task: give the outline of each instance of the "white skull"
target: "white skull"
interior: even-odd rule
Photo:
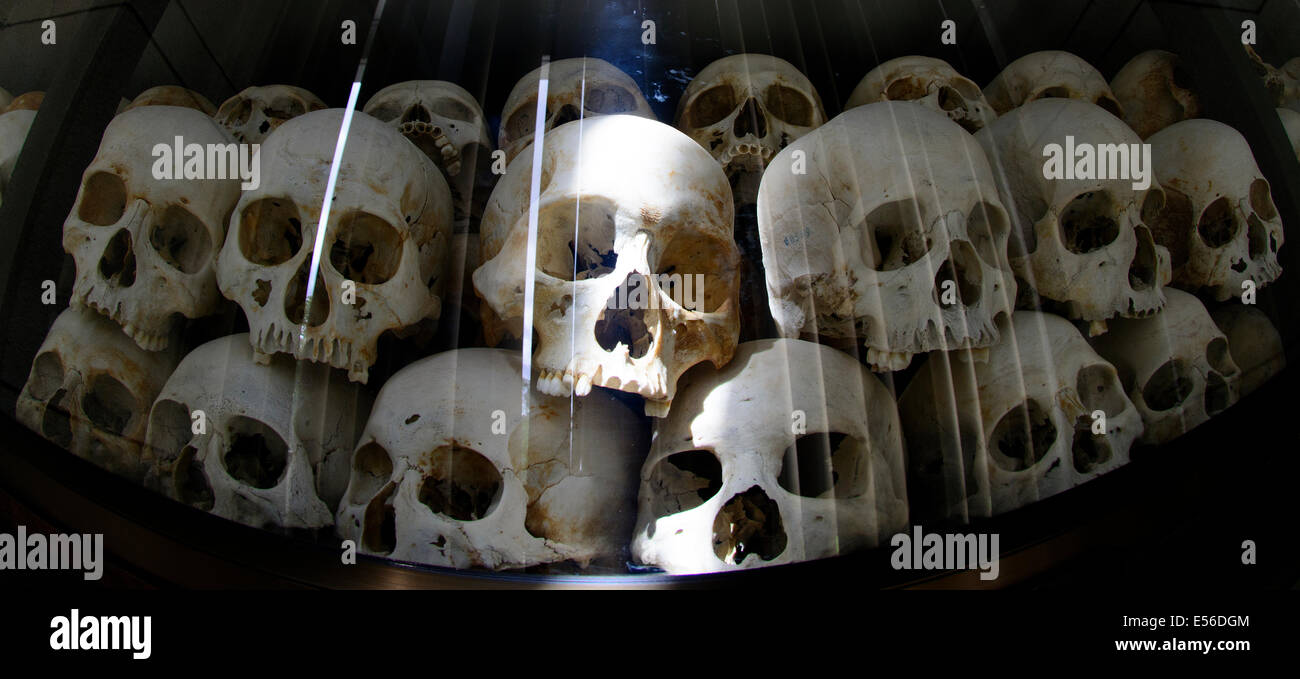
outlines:
[[[587,57],[557,60],[549,64],[548,87],[544,133],[571,121],[603,115],[626,114],[654,120],[655,116],[634,80],[612,64],[600,59]],[[537,108],[537,98],[542,70],[541,66],[522,78],[510,92],[503,110],[498,137],[498,147],[505,151],[507,161],[511,160],[533,141]]]
[[[1134,190],[1132,179],[1044,179],[1044,148],[1050,144],[1066,145],[1068,136],[1074,137],[1076,144],[1117,145],[1140,144],[1141,140],[1119,119],[1095,105],[1067,99],[1049,99],[1029,103],[1005,115],[976,135],[998,170],[998,186],[1004,200],[1014,208],[1017,235],[1011,239],[1011,258],[1024,293],[1035,294],[1058,303],[1063,315],[1089,322],[1092,336],[1105,331],[1105,321],[1114,316],[1139,317],[1158,310],[1165,302],[1161,290],[1170,277],[1169,253],[1155,244],[1149,225],[1164,196],[1153,178],[1148,190]]]
[[[141,482],[146,470],[141,457],[150,406],[180,358],[173,352],[144,352],[115,323],[89,310],[70,308],[59,314],[38,351],[28,379],[17,399],[17,418],[34,431],[71,452],[117,474]]]
[[[1017,289],[1006,259],[1008,220],[983,151],[968,133],[939,112],[904,102],[880,102],[850,109],[781,152],[764,175],[758,198],[757,215],[770,308],[783,337],[862,338],[870,365],[877,370],[902,370],[916,353],[942,348],[985,347],[997,340],[996,317],[1010,313]],[[808,172],[795,173],[794,153],[804,154]]]
[[[985,361],[972,361],[967,352],[933,353],[913,378],[898,405],[908,445],[913,514],[918,520],[955,519],[964,522],[1003,513],[1068,490],[1128,463],[1130,446],[1143,431],[1143,419],[1124,391],[1115,368],[1095,352],[1071,323],[1052,314],[1018,310]]]
[[[473,275],[474,288],[496,317],[520,337],[525,313],[531,313],[540,340],[532,364],[540,368],[537,390],[553,396],[586,395],[597,385],[645,396],[647,414],[662,416],[670,405],[677,378],[690,366],[709,359],[718,367],[729,361],[738,338],[738,249],[733,240],[733,202],[722,168],[690,139],[667,125],[631,116],[606,116],[558,127],[545,138],[537,223],[535,272],[528,266],[530,155],[519,156],[493,192],[480,227],[482,265]],[[525,275],[535,274],[534,309],[525,310]]]
[[[355,540],[363,552],[401,560],[456,567],[517,568],[570,560],[580,565],[623,566],[634,515],[636,470],[645,452],[645,434],[634,413],[605,391],[574,402],[527,391],[528,417],[521,416],[521,361],[517,352],[495,349],[463,349],[434,355],[408,365],[385,384],[356,450],[349,484],[338,514],[338,532],[342,538]]]
[[[1179,122],[1150,137],[1155,173],[1166,193],[1166,204],[1157,222],[1150,225],[1157,242],[1171,251],[1174,285],[1193,292],[1204,288],[1219,301],[1241,294],[1246,280],[1262,288],[1282,274],[1277,252],[1284,242],[1283,224],[1271,197],[1270,185],[1259,170],[1246,139],[1233,128],[1215,121],[1199,119]]]
[[[364,112],[394,127],[423,151],[441,170],[450,188],[455,208],[455,221],[467,224],[471,214],[471,201],[476,189],[488,191],[491,184],[490,157],[492,147],[485,118],[477,101],[461,87],[447,81],[423,80],[398,83],[379,90],[365,105]]]
[[[1243,397],[1257,389],[1286,367],[1285,347],[1280,335],[1266,314],[1250,305],[1230,304],[1210,313],[1217,326],[1226,336],[1233,361],[1241,371],[1239,394]]]
[[[1142,442],[1154,445],[1165,443],[1192,429],[1235,403],[1238,398],[1240,371],[1231,355],[1228,341],[1199,300],[1189,293],[1172,288],[1165,291],[1169,302],[1162,311],[1148,318],[1117,321],[1106,335],[1093,339],[1093,345],[1100,354],[1114,364],[1129,396],[1141,414],[1145,427]]]
[[[150,88],[140,93],[122,110],[128,110],[148,106],[171,106],[188,108],[199,111],[210,117],[215,115],[217,110],[209,100],[201,94],[180,86],[165,85]]]
[[[114,319],[144,349],[156,351],[167,347],[175,317],[196,318],[216,312],[220,301],[215,272],[217,255],[223,243],[228,218],[240,194],[240,179],[189,179],[155,180],[152,173],[155,160],[151,152],[155,144],[174,145],[174,137],[182,137],[186,144],[230,144],[232,139],[209,117],[184,107],[149,106],[126,111],[110,121],[95,157],[86,170],[75,203],[63,227],[63,247],[76,261],[77,276],[72,295],[72,305],[88,306]]]
[[[9,182],[28,134],[36,116],[36,112],[28,110],[19,110],[0,115],[0,204],[2,204],[4,191]]]
[[[333,525],[333,512],[347,485],[349,457],[369,412],[370,397],[363,389],[325,366],[297,363],[285,356],[276,356],[268,366],[256,364],[247,336],[240,334],[209,341],[186,356],[161,390],[151,410],[144,454],[150,470],[145,482],[174,499],[225,518],[254,527],[317,528]]]
[[[231,219],[230,235],[217,268],[222,293],[245,309],[254,349],[260,361],[276,351],[346,369],[351,380],[365,382],[376,357],[378,337],[385,331],[396,331],[439,316],[451,230],[451,204],[445,181],[431,162],[394,129],[363,113],[354,113],[325,229],[317,224],[344,111],[330,108],[288,120],[269,136],[261,148],[262,180],[258,189],[244,192]],[[320,238],[324,240],[313,300],[306,296],[314,247]],[[355,288],[355,301],[347,304],[345,282]]]
[[[1300,112],[1294,111],[1290,109],[1280,108],[1277,111],[1297,159],[1300,159]]]
[[[1062,51],[1041,51],[1026,55],[1012,62],[984,88],[983,94],[999,115],[1040,98],[1064,98],[1080,100],[1095,104],[1119,118],[1123,118],[1123,110],[1104,78],[1095,68],[1074,54]]]
[[[960,74],[947,62],[941,59],[914,55],[895,58],[877,66],[860,81],[845,105],[845,110],[866,104],[881,101],[914,101],[946,115],[972,134],[996,119],[996,114],[986,100],[978,85]]]
[[[806,561],[878,546],[909,523],[902,440],[894,400],[877,378],[846,354],[814,343],[785,339],[748,342],[738,347],[734,361],[720,371],[701,366],[683,377],[680,395],[668,417],[658,423],[641,475],[638,518],[632,549],[635,560],[675,573],[722,571]]]
[[[1125,122],[1143,139],[1172,124],[1199,116],[1201,108],[1196,93],[1190,89],[1191,85],[1177,55],[1163,50],[1150,50],[1138,54],[1123,67],[1110,82],[1110,87],[1122,107]]]
[[[821,100],[811,82],[789,62],[776,57],[760,54],[737,54],[711,62],[690,82],[680,100],[675,125],[709,151],[724,168],[741,202],[752,203],[754,184],[772,157],[792,142],[825,123],[827,118]]]
[[[240,143],[261,144],[268,135],[286,121],[306,113],[327,108],[326,104],[315,95],[304,89],[289,85],[250,86],[225,101],[216,112],[215,117]]]

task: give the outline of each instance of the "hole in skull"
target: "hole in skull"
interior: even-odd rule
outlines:
[[[297,253],[302,244],[302,225],[296,205],[288,199],[266,198],[254,202],[245,207],[241,214],[238,234],[240,251],[247,260],[255,264],[273,266],[287,261]]]
[[[1072,98],[1072,93],[1068,88],[1063,86],[1056,86],[1046,88],[1030,99],[1032,100],[1054,98]]]
[[[678,230],[661,252],[650,254],[660,288],[676,304],[692,311],[713,312],[726,303],[732,294],[736,273],[736,263],[731,254],[736,248],[732,245],[698,232]]]
[[[502,476],[488,459],[472,449],[452,444],[435,449],[430,456],[430,470],[421,484],[418,494],[419,501],[437,514],[461,521],[474,521],[482,518],[490,512],[502,489]]]
[[[119,381],[109,375],[101,374],[93,377],[82,401],[82,411],[95,428],[101,431],[120,436],[124,433],[133,416],[134,395]]]
[[[161,219],[154,224],[150,232],[150,243],[164,262],[183,273],[194,274],[208,264],[211,258],[212,244],[208,231],[201,221],[193,214],[184,208],[173,205],[166,209]]]
[[[782,461],[782,467],[777,478],[779,486],[796,495],[813,498],[844,499],[855,497],[865,493],[868,480],[867,459],[858,440],[846,434],[837,432],[823,433],[804,434],[796,440],[795,445],[786,449]]]
[[[106,172],[96,172],[86,181],[78,208],[78,217],[83,221],[94,225],[105,226],[116,224],[124,214],[127,196],[125,183],[118,175]]]
[[[1118,102],[1114,99],[1105,95],[1101,95],[1095,100],[1095,104],[1109,113],[1118,118],[1122,118],[1121,108]]]
[[[256,286],[252,295],[258,306],[265,306],[269,298],[272,287],[270,280],[257,279]]]
[[[767,135],[767,123],[766,118],[754,98],[748,98],[733,122],[733,135],[737,138],[752,135],[761,139]]]
[[[706,90],[698,95],[687,108],[687,126],[693,128],[699,128],[715,124],[723,120],[735,111],[738,105],[736,97],[730,85],[724,84]]]
[[[449,118],[460,121],[470,122],[474,122],[477,117],[471,110],[471,109],[461,102],[451,98],[443,97],[429,102],[428,107],[431,113],[445,118]]]
[[[946,310],[958,306],[969,307],[977,304],[981,296],[982,278],[982,269],[980,261],[970,243],[966,241],[952,241],[950,257],[937,267],[933,292],[934,302]]]
[[[965,100],[957,90],[948,86],[944,86],[939,89],[938,96],[938,103],[941,109],[945,111],[953,111],[965,108]]]
[[[631,92],[617,87],[593,87],[585,92],[583,103],[586,110],[601,114],[614,114],[622,112],[632,111],[636,107],[635,100]]]
[[[356,451],[353,462],[353,471],[348,490],[349,504],[360,504],[375,496],[391,479],[393,472],[391,459],[387,451],[377,443],[371,440]]]
[[[1247,218],[1248,226],[1247,234],[1248,256],[1253,260],[1257,260],[1268,252],[1268,243],[1269,237],[1263,224],[1255,213]]]
[[[1204,397],[1204,408],[1207,415],[1214,416],[1226,409],[1232,402],[1232,391],[1224,377],[1216,372],[1210,371],[1207,376]]]
[[[1264,220],[1272,220],[1277,217],[1276,208],[1271,198],[1270,186],[1266,179],[1258,178],[1251,183],[1249,191],[1249,197],[1252,210]]]
[[[62,383],[64,369],[58,354],[53,351],[47,351],[37,356],[34,362],[30,378],[27,384],[27,389],[30,396],[37,401],[46,401],[59,389]]]
[[[1082,193],[1069,202],[1062,211],[1060,218],[1060,226],[1065,247],[1072,253],[1080,254],[1095,251],[1112,243],[1119,235],[1119,224],[1115,217],[1115,205],[1107,192],[1098,190]]]
[[[180,501],[204,511],[209,511],[215,506],[215,497],[200,460],[196,459],[197,451],[194,446],[186,446],[182,449],[177,461],[173,475],[173,483],[177,497]]]
[[[724,562],[739,565],[749,554],[754,554],[764,561],[769,561],[780,555],[786,547],[787,540],[778,506],[759,486],[752,486],[747,490],[734,496],[723,505],[714,519],[712,539],[715,555]]]
[[[263,109],[263,115],[270,121],[270,125],[276,127],[286,121],[304,114],[308,111],[305,103],[295,97],[285,99],[279,99]]]
[[[536,96],[521,104],[505,123],[507,143],[529,137],[533,134],[535,128]]]
[[[1205,245],[1212,248],[1220,248],[1232,241],[1238,229],[1237,221],[1234,217],[1232,208],[1226,197],[1220,197],[1208,205],[1203,211],[1198,223],[1197,231]]]
[[[546,274],[565,281],[586,280],[600,277],[612,272],[618,262],[615,248],[615,221],[616,206],[596,197],[584,197],[579,199],[548,205],[539,217],[538,267]]]
[[[381,284],[391,279],[400,267],[403,245],[399,232],[379,217],[364,212],[354,212],[342,217],[335,232],[335,239],[330,251],[330,263],[339,274],[360,284]]]
[[[1083,474],[1089,473],[1108,462],[1112,455],[1112,449],[1105,435],[1094,435],[1091,430],[1091,417],[1084,415],[1079,418],[1076,424],[1071,448],[1072,460],[1076,472]]]
[[[1206,347],[1206,359],[1212,369],[1222,374],[1231,375],[1237,373],[1237,368],[1232,361],[1227,340],[1223,337],[1216,337],[1209,342]]]
[[[1048,454],[1057,437],[1057,431],[1048,411],[1043,408],[1036,400],[1031,398],[1007,412],[994,427],[990,442],[989,450],[995,464],[1006,471],[1020,471],[1031,467]]]
[[[229,438],[223,460],[226,471],[233,478],[252,487],[262,489],[274,487],[285,472],[288,458],[288,446],[277,432],[264,423],[245,416],[233,416],[227,430]]]
[[[248,122],[251,116],[253,103],[249,98],[240,97],[234,105],[227,109],[218,112],[218,118],[226,125],[232,127],[242,126]]]
[[[906,267],[928,254],[931,244],[922,227],[919,209],[914,201],[902,200],[880,206],[866,216],[862,229],[861,247],[863,260],[872,270],[888,271]]]
[[[361,541],[364,548],[371,553],[386,554],[394,551],[396,544],[395,509],[392,503],[392,496],[397,488],[397,484],[390,482],[367,503],[363,518],[362,537]]]
[[[310,260],[305,258],[298,271],[288,283],[284,298],[284,311],[288,319],[296,325],[302,325],[306,316],[308,326],[315,327],[325,323],[330,313],[330,301],[329,294],[322,275],[318,271],[312,299],[307,300],[307,279]]]
[[[1155,285],[1158,263],[1158,258],[1153,239],[1148,228],[1139,224],[1135,229],[1136,243],[1136,250],[1128,271],[1128,279],[1130,287],[1135,291],[1147,290]]]
[[[892,101],[909,101],[924,97],[928,90],[927,84],[919,79],[912,77],[903,77],[892,82],[885,88],[885,98]]]
[[[46,404],[41,423],[41,434],[48,440],[66,449],[71,447],[73,436],[70,418],[64,401],[69,393],[64,389],[58,389]]]
[[[1195,385],[1188,367],[1182,359],[1171,359],[1157,369],[1143,388],[1142,392],[1145,403],[1152,411],[1164,411],[1175,407],[1184,402],[1192,392]]]
[[[653,343],[653,337],[646,323],[646,310],[654,293],[645,277],[633,272],[616,288],[597,318],[594,328],[594,336],[601,348],[611,352],[620,344],[626,345],[630,358],[639,358],[645,355]]]
[[[130,287],[134,284],[136,275],[136,264],[130,232],[122,228],[112,238],[105,247],[98,266],[101,276],[107,280],[111,286],[125,288]]]
[[[552,129],[571,122],[582,119],[582,113],[577,107],[570,104],[564,104],[550,119],[547,130]]]
[[[764,94],[764,107],[777,119],[795,126],[806,127],[813,125],[815,119],[814,104],[805,94],[793,88],[778,84],[774,84],[767,89]],[[765,133],[759,133],[760,138]]]
[[[708,501],[721,489],[722,481],[721,463],[712,452],[705,450],[690,450],[673,454],[658,463],[651,472],[648,483],[653,515],[658,518],[690,510]]]
[[[1126,407],[1124,395],[1117,373],[1113,367],[1108,364],[1094,364],[1080,369],[1076,376],[1076,390],[1081,401],[1089,413],[1098,410],[1103,411],[1107,417],[1114,417],[1121,413]]]

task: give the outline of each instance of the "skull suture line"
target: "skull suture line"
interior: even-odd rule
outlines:
[[[586,568],[593,563],[621,566],[627,562],[627,540],[635,516],[636,470],[645,452],[644,434],[635,414],[606,391],[573,402],[528,391],[528,417],[521,416],[521,359],[516,352],[493,349],[461,349],[421,359],[395,374],[384,386],[354,455],[350,482],[338,514],[338,532],[342,538],[355,540],[363,552],[404,560],[455,567],[518,568],[570,560]]]
[[[227,220],[240,194],[240,179],[154,180],[152,173],[155,158],[150,154],[156,142],[171,146],[175,137],[182,137],[186,144],[229,144],[233,141],[211,118],[191,109],[168,106],[147,106],[120,113],[108,125],[96,155],[85,172],[76,201],[63,227],[63,247],[76,260],[77,278],[72,294],[72,305],[89,307],[112,318],[143,348],[154,352],[167,347],[175,317],[196,318],[216,312],[220,299],[216,277],[216,258],[225,237]]]
[[[285,121],[310,112],[327,108],[326,104],[308,90],[286,84],[248,87],[225,101],[216,112],[215,118],[241,143],[262,143],[266,137]]]
[[[626,74],[610,63],[600,59],[587,57],[558,60],[550,63],[544,133],[574,120],[604,115],[625,114],[656,120],[654,115],[636,83]],[[510,92],[503,110],[498,138],[498,147],[505,151],[507,160],[513,160],[522,150],[533,142],[541,67],[522,77]]]
[[[632,550],[636,560],[675,573],[733,570],[817,559],[879,545],[908,524],[903,444],[894,400],[877,378],[850,357],[831,348],[799,340],[758,340],[738,346],[735,359],[721,371],[701,365],[683,376],[679,396],[667,418],[657,422],[650,453],[642,469],[638,519]],[[801,422],[806,429],[797,436],[791,422]]]
[[[1040,51],[1023,56],[1010,64],[982,91],[987,100],[1000,115],[1032,101],[1048,98],[1068,98],[1095,104],[1118,118],[1123,118],[1123,110],[1106,81],[1096,69],[1076,55],[1062,51]]]
[[[906,102],[880,102],[850,109],[781,152],[765,174],[759,191],[757,213],[771,312],[784,337],[861,338],[867,350],[867,362],[876,370],[902,370],[916,353],[943,348],[986,347],[997,339],[996,317],[1010,313],[1017,286],[1005,258],[1009,224],[984,153],[967,132],[940,113]],[[805,154],[807,173],[793,172],[793,153]]]
[[[881,101],[913,101],[946,115],[973,135],[997,117],[978,86],[960,74],[944,60],[922,56],[904,56],[880,64],[866,75],[853,91],[845,105],[845,110],[866,104]]]
[[[145,482],[172,498],[227,519],[255,527],[318,528],[333,525],[333,512],[346,487],[350,454],[369,412],[370,398],[363,388],[323,365],[297,364],[285,355],[274,356],[269,365],[257,365],[248,338],[243,334],[224,337],[200,346],[185,357],[160,392],[150,412],[144,457],[150,470]]]
[[[343,115],[340,109],[327,109],[287,120],[262,145],[263,180],[256,190],[243,192],[231,221],[230,238],[221,254],[218,275],[222,293],[245,309],[256,357],[263,362],[276,351],[346,369],[351,380],[365,382],[376,357],[378,337],[385,331],[399,330],[439,316],[451,227],[451,203],[446,183],[430,160],[392,128],[361,112],[353,117],[326,226],[317,224]],[[307,300],[308,277],[315,242],[325,238],[313,300]],[[345,303],[344,281],[355,285],[355,302]]]
[[[147,469],[141,458],[149,408],[178,362],[176,352],[151,352],[141,349],[114,322],[88,309],[69,308],[58,316],[37,353],[27,382],[17,400],[17,418],[31,429],[73,453],[115,473],[141,482]]]
[[[734,206],[724,172],[702,148],[670,126],[631,116],[605,116],[560,126],[547,135],[543,150],[538,214],[534,309],[524,309],[527,259],[531,154],[519,156],[493,192],[481,223],[482,266],[472,276],[477,293],[515,336],[521,336],[525,313],[532,313],[539,341],[533,364],[540,368],[537,390],[554,396],[587,395],[595,385],[636,393],[646,398],[646,413],[663,417],[669,407],[678,377],[689,367],[707,359],[719,367],[729,361],[738,338],[738,250],[732,238]]]

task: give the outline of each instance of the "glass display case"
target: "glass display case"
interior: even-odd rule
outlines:
[[[208,0],[17,2],[0,9],[0,362],[6,444],[0,448],[1,527],[105,534],[111,579],[135,586],[721,586],[781,578],[848,578],[871,587],[1069,584],[1103,558],[1130,564],[1110,577],[1294,587],[1300,567],[1286,495],[1297,466],[1287,414],[1297,349],[1295,248],[1284,232],[1300,220],[1300,11],[1294,3],[1109,1],[1034,2],[336,0],[233,3]],[[1214,563],[1189,573],[1171,556],[1194,547],[1240,554],[1243,540],[1270,544],[1278,559],[1247,573]]]

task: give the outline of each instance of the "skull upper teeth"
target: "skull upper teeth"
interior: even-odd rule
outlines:
[[[867,362],[876,372],[888,372],[902,370],[910,364],[913,354],[906,352],[892,352],[880,350],[867,346]]]

